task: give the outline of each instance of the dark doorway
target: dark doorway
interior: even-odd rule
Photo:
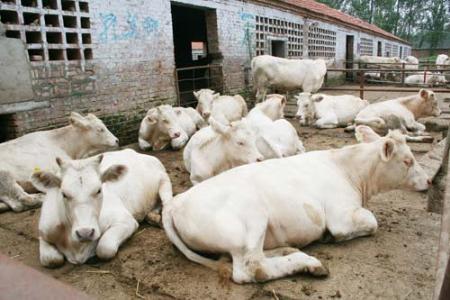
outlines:
[[[353,69],[354,49],[354,36],[350,35],[347,35],[346,38],[346,68],[349,69]],[[346,74],[346,78],[349,80],[353,80],[353,73],[351,72],[347,72]]]
[[[399,49],[400,53],[399,51],[399,56],[402,60],[403,56],[403,49],[401,45],[400,47],[400,51]]]
[[[6,114],[4,115],[0,115],[0,143],[13,139],[17,137],[16,127],[12,124],[14,124],[14,114]]]
[[[377,56],[381,57],[382,55],[383,57],[382,52],[382,45],[381,41],[378,41],[377,48]]]
[[[220,63],[221,56],[218,50],[217,21],[215,10],[202,7],[182,5],[173,2],[171,5],[173,32],[174,50],[176,73],[179,101],[182,106],[196,106],[196,100],[192,92],[204,88],[210,88],[222,93],[220,87],[222,82],[221,75],[221,71],[217,71],[217,66],[213,71],[208,66],[212,63]]]
[[[272,56],[274,56],[284,58],[286,57],[286,42],[284,41],[276,40],[272,40],[271,43],[271,50]]]

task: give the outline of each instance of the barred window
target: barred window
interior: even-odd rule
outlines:
[[[270,54],[269,49],[270,46],[268,37],[283,38],[287,38],[287,54],[289,58],[301,58],[303,54],[303,25],[301,24],[278,19],[259,16],[256,16],[256,55]]]
[[[385,55],[383,55],[387,57],[391,57],[393,56],[392,51],[392,44],[388,43],[385,43]]]
[[[374,45],[373,44],[373,40],[371,39],[365,38],[361,38],[360,47],[360,55],[372,56],[373,54]]]
[[[314,58],[334,58],[336,54],[336,32],[334,31],[318,27],[314,27],[310,29],[308,36],[308,49],[309,57]]]
[[[397,57],[399,56],[399,46],[397,45],[393,45],[392,48],[392,55],[390,56]]]
[[[92,59],[91,31],[90,27],[89,0],[1,0],[0,13],[1,21],[4,25],[7,37],[20,39],[26,43],[29,60],[33,63],[42,62],[58,61],[65,62],[76,61],[78,62]]]

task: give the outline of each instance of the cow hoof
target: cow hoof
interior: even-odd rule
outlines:
[[[112,247],[98,246],[96,250],[96,254],[99,259],[104,260],[109,260],[115,257],[118,249],[114,247]]]
[[[309,269],[309,273],[314,276],[317,277],[325,277],[329,275],[329,271],[328,268],[322,265],[321,265],[314,267],[310,267]]]

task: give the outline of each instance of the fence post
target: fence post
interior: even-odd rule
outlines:
[[[424,83],[423,81],[424,85],[426,82],[428,67],[428,65],[429,64],[425,65],[424,74]]]
[[[363,99],[364,99],[364,71],[359,71],[358,74],[359,74],[360,90],[360,98]]]
[[[174,73],[175,83],[177,98],[177,106],[181,106],[181,104],[180,93],[179,88],[178,73],[177,68],[174,68]]]
[[[401,85],[404,86],[405,84],[405,64],[403,61],[402,65],[402,69],[401,80]]]

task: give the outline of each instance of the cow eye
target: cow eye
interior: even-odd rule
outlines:
[[[62,195],[65,199],[70,200],[70,195],[69,197],[66,193],[62,192]]]
[[[244,146],[244,142],[241,141],[237,143],[239,146]]]
[[[102,132],[106,131],[102,128],[101,128],[97,131]]]
[[[96,193],[96,195],[99,195],[102,191],[102,190],[100,187]]]

